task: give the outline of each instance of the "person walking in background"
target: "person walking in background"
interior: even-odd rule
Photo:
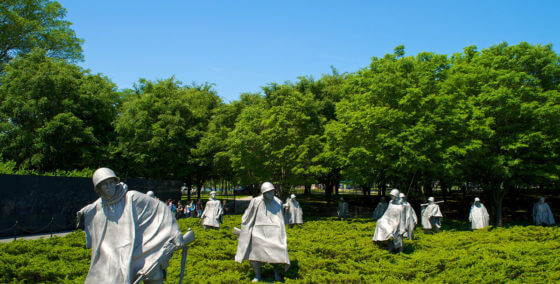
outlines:
[[[178,201],[176,214],[176,218],[178,219],[183,217],[184,208],[183,207],[181,201]]]
[[[198,218],[200,218],[202,214],[203,210],[202,200],[198,199],[196,205],[196,213]]]
[[[170,206],[171,210],[174,215],[175,216],[176,216],[177,208],[176,204],[174,204],[173,199],[170,204]]]
[[[186,217],[195,217],[195,212],[196,208],[194,202],[191,200],[187,207],[188,216]]]

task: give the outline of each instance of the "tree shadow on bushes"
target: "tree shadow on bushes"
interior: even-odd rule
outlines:
[[[299,272],[299,264],[297,260],[293,260],[295,261],[291,261],[289,269],[286,271],[284,271],[284,266],[280,264],[281,274],[283,275],[284,281],[287,279],[297,279]],[[262,277],[260,282],[269,283],[275,283],[274,272],[274,265],[266,263],[262,267]],[[251,280],[254,276],[254,273],[251,273]]]
[[[291,263],[290,267],[284,274],[284,278],[288,278],[294,280],[292,279],[297,279],[299,275],[299,264],[298,260],[293,260],[295,261],[291,261]]]
[[[469,223],[467,219],[466,221],[451,219],[446,219],[442,221],[442,226],[439,231],[471,231],[471,227],[470,222]]]

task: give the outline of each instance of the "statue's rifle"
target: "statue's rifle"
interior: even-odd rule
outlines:
[[[437,201],[435,202],[434,203],[434,204],[443,203],[446,201]],[[423,204],[419,205],[421,206],[427,206],[431,204],[429,203],[425,203]]]
[[[415,171],[412,178],[408,188],[407,191],[406,196],[408,199],[409,192],[412,185],[417,171]]]
[[[189,244],[195,240],[195,236],[193,231],[189,227],[189,230],[182,237],[182,245],[175,245],[172,238],[165,244],[163,248],[163,252],[158,259],[149,266],[146,270],[146,272],[140,273],[137,279],[132,284],[138,284],[145,280],[146,280],[147,276],[156,269],[162,264],[170,259],[172,255],[175,250],[182,249],[181,268],[181,272],[180,277],[179,284],[183,284],[182,283],[184,276],[185,267],[188,248],[188,244]]]

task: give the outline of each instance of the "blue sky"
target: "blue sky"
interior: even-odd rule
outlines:
[[[272,82],[296,81],[298,76],[311,76],[318,78],[333,66],[341,72],[353,72],[368,65],[372,56],[379,57],[391,52],[396,45],[404,44],[408,56],[427,51],[450,55],[474,44],[480,49],[505,41],[512,45],[524,41],[534,44],[551,44],[558,54],[560,45],[560,1],[295,1],[151,1],[61,0],[61,4],[67,9],[67,17],[79,37],[85,40],[83,47],[86,60],[79,64],[93,72],[107,75],[120,89],[129,88],[142,77],[150,80],[165,79],[173,76],[184,83],[197,82],[213,82],[218,93],[226,102],[238,99],[242,92],[259,92],[261,87]]]

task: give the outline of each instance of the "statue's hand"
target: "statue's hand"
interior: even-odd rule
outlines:
[[[187,232],[187,233],[181,236],[180,234],[173,239],[172,241],[175,246],[175,250],[178,250],[188,245],[194,241],[195,240],[195,236],[193,231],[189,228]]]

